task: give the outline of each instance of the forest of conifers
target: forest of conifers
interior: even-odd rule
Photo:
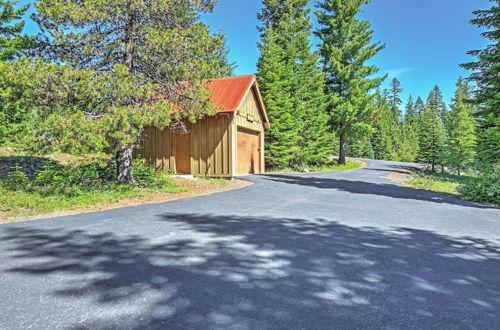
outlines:
[[[38,0],[31,18],[41,30],[36,36],[23,34],[27,7],[20,7],[16,1],[0,0],[0,144],[14,145],[27,151],[41,153],[57,151],[85,154],[105,154],[116,160],[118,183],[133,183],[131,151],[137,144],[146,124],[162,128],[188,120],[195,121],[214,112],[202,83],[202,79],[223,77],[232,74],[233,66],[228,60],[224,33],[212,33],[202,18],[202,14],[213,11],[217,2],[213,0],[158,1],[152,0],[130,1],[117,0],[95,1]],[[490,42],[486,48],[469,52],[476,61],[462,64],[471,74],[457,82],[452,104],[446,104],[438,86],[425,95],[416,95],[408,100],[400,99],[404,88],[397,79],[383,75],[371,60],[385,47],[383,41],[374,41],[370,23],[358,17],[367,0],[320,0],[311,12],[309,0],[262,0],[263,7],[259,15],[260,55],[257,67],[258,80],[271,122],[266,134],[266,165],[270,168],[302,168],[330,163],[332,155],[338,155],[338,163],[346,163],[346,156],[424,163],[432,170],[466,173],[485,179],[477,188],[490,194],[488,182],[498,182],[500,90],[499,67],[499,0],[493,0],[491,9],[477,11],[472,23],[483,29],[482,35]],[[387,79],[392,79],[389,89],[382,90],[380,86]],[[174,104],[185,111],[174,111]],[[318,24],[313,26],[313,14]]]

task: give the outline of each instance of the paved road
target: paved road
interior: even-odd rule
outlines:
[[[0,226],[0,329],[6,329],[110,328],[131,329],[223,329],[344,329],[348,328],[421,329],[500,329],[500,210],[480,206],[443,195],[395,186],[383,177],[408,165],[369,160],[369,167],[360,170],[330,173],[294,175],[285,174],[251,177],[256,184],[241,190],[156,205],[140,206],[89,214]]]

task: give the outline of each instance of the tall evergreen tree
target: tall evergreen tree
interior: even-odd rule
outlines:
[[[324,81],[323,75],[319,66],[319,58],[317,53],[312,51],[310,42],[311,32],[310,10],[306,8],[308,0],[263,0],[263,11],[258,16],[262,23],[260,48],[261,54],[258,65],[258,77],[262,93],[266,103],[272,125],[270,126],[266,135],[266,145],[268,166],[279,167],[302,165],[315,165],[327,162],[331,153],[331,134],[328,127],[328,117],[325,110]]]
[[[415,102],[415,104],[414,106],[416,114],[421,114],[425,109],[425,104],[423,100],[420,96],[418,96]]]
[[[378,87],[385,77],[377,78],[369,78],[379,71],[376,66],[366,64],[368,60],[377,54],[385,46],[377,42],[373,44],[371,26],[369,22],[356,18],[363,5],[369,3],[369,0],[323,0],[317,5],[319,9],[316,13],[320,27],[315,33],[320,40],[320,51],[326,76],[326,87],[329,107],[330,121],[339,137],[339,164],[344,164],[346,160],[346,147],[347,139],[356,124],[369,122],[373,108],[371,104],[374,96],[369,92]]]
[[[376,92],[373,105],[374,109],[372,117],[372,124],[374,131],[371,140],[375,158],[377,159],[392,160],[399,160],[400,133],[399,128],[399,124],[395,114],[391,108],[389,94],[378,91]]]
[[[212,109],[202,79],[223,75],[231,70],[224,57],[225,51],[223,34],[210,34],[208,26],[200,22],[200,13],[212,11],[217,1],[211,0],[158,0],[130,1],[118,0],[96,1],[64,0],[40,0],[36,6],[38,14],[33,16],[43,33],[40,42],[40,53],[53,61],[64,63],[85,75],[89,73],[93,76],[87,89],[91,96],[83,99],[90,104],[84,104],[75,112],[71,107],[49,108],[55,113],[47,114],[55,122],[64,122],[67,130],[79,132],[85,127],[95,135],[104,137],[106,152],[117,155],[117,182],[122,184],[134,182],[132,170],[132,152],[140,138],[146,125],[153,125],[161,129],[173,123],[182,126],[184,119],[195,120],[210,113]],[[57,128],[57,125],[41,125],[38,135],[48,144],[55,143],[53,132],[46,132],[47,127]],[[63,90],[59,93],[53,92],[53,96],[64,96],[68,85],[52,86]],[[54,116],[63,120],[55,120]]]
[[[475,25],[486,30],[481,35],[491,42],[483,50],[474,50],[467,53],[476,57],[477,61],[461,65],[466,68],[474,71],[469,78],[476,82],[477,88],[475,99],[480,108],[476,115],[479,123],[478,146],[478,153],[480,160],[486,163],[500,163],[500,69],[499,65],[500,61],[500,0],[490,0],[494,4],[491,8],[484,10],[478,10],[474,12],[476,18],[471,21]]]
[[[389,104],[391,108],[391,109],[395,114],[397,118],[400,118],[401,114],[400,106],[402,102],[400,95],[403,91],[400,81],[396,78],[393,78],[390,85],[389,94]]]
[[[405,107],[404,121],[407,122],[411,122],[411,123],[415,122],[418,116],[417,108],[412,96],[411,94],[408,99],[407,103]]]
[[[22,33],[25,23],[22,18],[28,9],[30,5],[21,6],[20,8],[16,8],[18,1],[8,0],[0,0],[0,61],[7,61],[12,60],[18,56],[22,51],[30,48],[33,44],[33,37],[27,36]]]
[[[410,162],[415,161],[419,150],[418,139],[418,111],[416,105],[413,100],[411,94],[406,105],[404,120],[403,120],[401,128],[401,142],[400,157],[402,161],[408,161]]]
[[[429,105],[419,117],[419,125],[418,129],[419,141],[419,160],[430,165],[433,172],[435,170],[436,165],[440,164],[443,154],[446,141],[446,131],[438,110]]]
[[[475,108],[471,101],[472,96],[470,86],[460,78],[457,83],[457,87],[451,108],[449,119],[448,144],[446,154],[447,165],[457,170],[459,175],[465,169],[470,167],[473,162],[475,156],[476,140],[476,122],[474,116]]]
[[[413,123],[410,119],[405,119],[401,126],[401,135],[400,139],[399,156],[400,161],[410,162],[414,162],[416,159],[420,148],[419,146],[418,127],[416,123],[416,119]]]
[[[442,93],[439,87],[439,86],[436,85],[431,91],[427,99],[426,107],[434,110],[438,112],[440,117],[444,124],[445,120],[446,122],[447,107],[445,102],[444,101]]]

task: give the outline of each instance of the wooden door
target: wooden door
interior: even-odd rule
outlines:
[[[190,133],[184,133],[176,132],[175,135],[175,154],[176,172],[179,174],[191,174],[191,152]]]
[[[252,174],[261,173],[260,145],[260,134],[261,133],[241,128],[238,128],[237,135],[237,175]]]

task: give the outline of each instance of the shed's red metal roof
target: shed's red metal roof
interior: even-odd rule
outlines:
[[[237,111],[244,98],[251,87],[252,87],[256,80],[255,75],[247,75],[243,76],[240,76],[208,80],[212,94],[210,99],[217,108],[222,108],[221,112],[233,112]]]

